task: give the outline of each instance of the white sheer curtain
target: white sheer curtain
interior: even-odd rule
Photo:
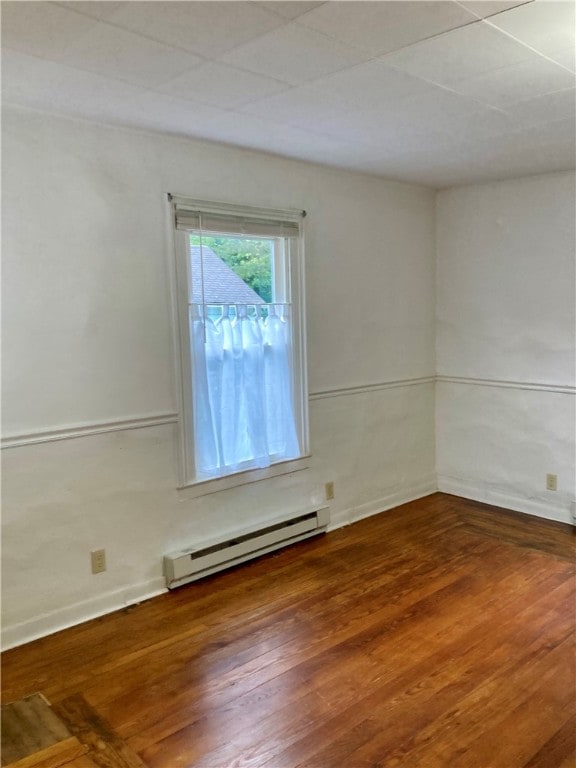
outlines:
[[[193,364],[192,379],[196,470],[203,475],[212,477],[245,469],[267,467],[273,462],[296,458],[300,453],[295,422],[292,390],[289,306],[272,304],[254,306],[242,304],[216,306],[192,303],[190,307],[190,331]]]

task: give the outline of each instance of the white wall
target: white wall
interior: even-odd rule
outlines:
[[[80,122],[20,109],[3,109],[3,272],[4,434],[8,438],[3,455],[3,639],[8,646],[163,590],[161,555],[246,522],[316,505],[322,498],[323,482],[335,480],[332,521],[338,525],[434,490],[434,193],[430,190],[236,149]],[[176,488],[176,409],[164,199],[167,191],[213,200],[307,209],[307,293],[312,465],[309,470],[197,499]],[[89,550],[102,547],[107,549],[108,571],[95,577],[89,573]]]
[[[560,173],[449,190],[438,194],[437,207],[437,466],[439,489],[564,521],[570,522],[570,501],[576,498],[575,385],[576,322],[575,279],[575,174]],[[546,491],[546,473],[558,475],[558,491]]]

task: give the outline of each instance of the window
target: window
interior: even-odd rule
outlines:
[[[208,203],[170,196],[174,217],[181,373],[181,417],[182,485],[213,482],[215,489],[299,468],[299,461],[308,454],[308,427],[304,332],[302,212],[255,209]]]

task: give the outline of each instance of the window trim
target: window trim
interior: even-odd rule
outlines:
[[[204,201],[168,194],[168,202],[172,259],[171,279],[172,309],[178,408],[178,490],[187,490],[187,496],[192,498],[299,471],[308,468],[310,459],[306,333],[304,225],[306,213],[302,211],[259,208]],[[294,402],[296,427],[302,453],[299,457],[272,463],[269,467],[246,469],[213,478],[199,478],[194,476],[194,429],[191,399],[194,361],[191,352],[188,311],[189,292],[189,278],[187,241],[191,230],[176,228],[176,204],[189,209],[240,216],[247,218],[298,221],[300,232],[298,239],[298,252],[285,254],[289,268],[288,280],[290,284],[292,333]],[[283,240],[290,247],[290,237]]]

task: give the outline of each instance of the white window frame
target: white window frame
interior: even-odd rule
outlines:
[[[306,336],[304,245],[304,228],[305,212],[301,211],[258,208],[197,200],[178,195],[167,194],[171,224],[170,234],[173,256],[172,285],[172,305],[175,330],[176,368],[179,422],[179,489],[186,489],[188,497],[195,497],[302,470],[308,468],[310,460]],[[291,306],[293,392],[296,427],[302,454],[296,459],[282,460],[265,468],[242,470],[215,478],[199,478],[195,476],[194,457],[194,422],[192,390],[193,364],[189,327],[189,237],[192,230],[176,229],[176,206],[185,206],[201,212],[234,215],[246,218],[298,221],[300,231],[296,249],[291,248],[281,259],[289,268],[281,271],[286,275]],[[274,247],[274,270],[277,271],[278,250]],[[283,243],[294,244],[287,238]]]

